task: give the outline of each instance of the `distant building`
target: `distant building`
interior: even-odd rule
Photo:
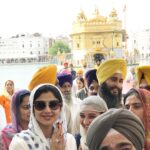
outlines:
[[[141,62],[144,61],[149,61],[150,63],[150,29],[146,29],[148,30],[144,30],[139,32],[133,33],[132,38],[132,50],[134,54],[134,56],[136,51],[139,55]]]
[[[0,62],[8,63],[18,62],[29,62],[35,60],[33,61],[38,61],[43,57],[48,54],[48,48],[50,47],[51,43],[50,39],[43,37],[38,33],[36,33],[32,35],[25,33],[26,34],[22,33],[24,34],[19,34],[10,38],[0,38]]]
[[[98,9],[96,7],[94,14],[92,18],[87,18],[87,17],[82,9],[77,17],[76,21],[73,24],[72,32],[70,35],[72,39],[72,50],[74,58],[72,59],[76,60],[76,64],[77,62],[79,63],[85,60],[89,62],[87,63],[91,63],[93,58],[93,54],[98,53],[102,53],[108,57],[108,58],[113,57],[123,57],[123,46],[125,31],[122,27],[122,21],[119,20],[115,9],[113,8],[108,18],[101,15],[100,14]]]

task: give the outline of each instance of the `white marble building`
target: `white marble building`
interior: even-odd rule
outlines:
[[[137,32],[132,35],[132,47],[133,51],[135,49],[137,49],[140,55],[140,59],[141,59],[140,61],[142,62],[146,60],[148,63],[150,60],[150,29],[146,29],[148,30],[142,30],[144,31]]]
[[[0,61],[4,61],[4,62],[8,61],[15,62],[17,61],[18,63],[21,59],[21,61],[29,61],[29,62],[33,60],[38,60],[39,58],[48,54],[48,49],[50,46],[50,42],[49,38],[46,38],[41,35],[37,33],[31,35],[26,33],[22,33],[24,34],[19,34],[10,38],[1,38],[0,41]]]

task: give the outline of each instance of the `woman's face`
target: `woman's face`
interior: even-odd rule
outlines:
[[[52,109],[48,106],[53,105],[54,107],[54,104],[50,104],[53,103],[58,102],[58,100],[54,95],[52,92],[46,92],[48,93],[43,93],[35,100],[34,105],[34,114],[36,119],[41,127],[48,127],[52,126],[54,122],[56,122],[57,119],[60,113],[61,109],[61,105],[57,105],[56,107],[56,104],[55,105],[55,109]],[[38,108],[42,106],[46,106],[44,107],[42,108],[44,109],[39,110]]]
[[[80,114],[80,123],[85,130],[87,131],[89,127],[89,126],[94,119],[98,116],[100,115],[100,113],[95,111],[81,111]]]
[[[82,82],[79,80],[77,80],[77,87],[79,91],[80,89],[84,88],[84,86],[83,82]]]
[[[11,81],[7,81],[5,84],[6,89],[8,93],[13,94],[14,86],[14,85]]]
[[[29,99],[29,95],[27,95],[24,97],[19,109],[20,111],[19,110],[20,114],[20,122],[29,122],[30,114],[30,110]]]
[[[144,120],[143,116],[144,118],[144,110],[143,105],[140,99],[135,95],[129,95],[131,96],[127,97],[125,104],[125,107],[130,111],[137,115],[141,120],[142,122]]]

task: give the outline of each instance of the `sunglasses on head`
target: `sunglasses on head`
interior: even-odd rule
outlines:
[[[58,100],[54,100],[47,102],[38,100],[33,103],[35,104],[33,104],[35,109],[40,111],[45,109],[48,103],[48,107],[52,110],[57,110],[61,105],[62,107],[62,102],[61,104]]]

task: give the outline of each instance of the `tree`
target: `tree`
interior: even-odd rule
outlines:
[[[59,53],[64,53],[62,52],[66,53],[70,53],[71,49],[70,50],[69,45],[62,41],[57,41],[51,46],[53,47],[49,48],[49,54],[53,55],[57,55]]]

